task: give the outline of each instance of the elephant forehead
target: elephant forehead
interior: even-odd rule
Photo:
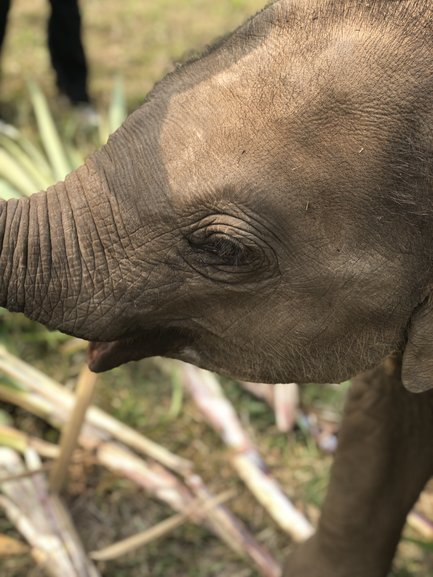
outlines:
[[[302,149],[321,150],[327,142],[335,149],[347,147],[347,138],[361,136],[366,137],[353,143],[354,151],[362,148],[367,137],[372,146],[379,131],[388,133],[395,110],[388,104],[403,70],[395,51],[393,70],[387,70],[388,88],[381,94],[380,78],[391,42],[386,33],[381,34],[367,27],[357,30],[350,28],[330,31],[314,50],[297,41],[291,41],[278,30],[270,31],[266,41],[214,75],[196,83],[185,90],[171,96],[160,135],[162,158],[171,185],[176,189],[185,178],[190,186],[196,178],[198,185],[203,185],[202,178],[217,173],[225,179],[249,159],[253,165],[282,152],[286,160],[301,145]],[[240,162],[240,157],[246,150],[250,154]],[[393,76],[395,68],[401,71]]]
[[[234,64],[214,76],[196,84],[189,89],[172,96],[168,106],[160,136],[160,140],[164,164],[170,175],[177,181],[185,164],[191,177],[191,170],[195,163],[216,163],[223,162],[223,157],[230,154],[252,137],[254,133],[263,121],[265,112],[255,98],[253,86],[255,72],[251,63],[257,49]]]

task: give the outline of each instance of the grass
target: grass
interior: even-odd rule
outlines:
[[[82,3],[84,11],[85,39],[91,71],[90,90],[99,107],[108,107],[114,74],[122,74],[129,110],[139,105],[154,83],[187,53],[198,50],[219,35],[233,28],[263,5],[262,0],[191,0],[180,2],[173,0],[87,0]],[[96,395],[97,404],[171,450],[193,460],[201,474],[217,493],[233,485],[241,490],[233,508],[281,559],[292,546],[243,488],[226,461],[227,453],[217,437],[202,420],[192,403],[180,394],[178,385],[163,374],[151,359],[112,371],[100,377]],[[97,468],[90,463],[83,463],[72,470],[68,484],[67,497],[79,531],[89,548],[104,545],[151,525],[169,515],[169,509],[148,498],[129,483]],[[53,105],[57,122],[64,134],[71,130],[70,118],[55,97],[56,92],[46,50],[45,35],[48,2],[14,1],[3,59],[0,115],[34,136],[31,128],[34,124],[25,81],[29,77],[37,78]],[[233,382],[225,381],[225,389],[241,416],[244,425],[255,439],[273,472],[296,502],[315,518],[325,493],[331,459],[320,452],[302,432],[288,436],[277,432],[270,409],[244,392]],[[180,528],[167,538],[134,555],[102,567],[104,577],[200,577],[223,576],[255,577],[253,571],[204,530],[190,526]],[[0,318],[0,341],[14,352],[66,385],[74,383],[84,360],[84,350],[71,347],[71,340],[58,333],[51,333],[18,315],[10,315],[2,310]],[[432,553],[427,547],[406,540],[402,545],[394,577],[433,576]],[[57,441],[57,433],[22,411],[4,405],[0,410],[0,420],[11,418],[26,431]],[[29,557],[0,558],[1,577],[39,576]],[[330,391],[311,387],[303,392],[305,402],[341,406],[341,398],[328,398]],[[10,524],[0,515],[0,532],[13,533]]]
[[[215,3],[208,0],[190,0],[179,2],[172,0],[161,0],[157,2],[132,0],[86,0],[83,9],[85,40],[90,68],[90,87],[92,95],[104,106],[108,103],[113,76],[119,72],[124,78],[128,103],[132,109],[140,104],[155,82],[171,69],[174,63],[189,53],[199,50],[222,34],[235,27],[264,5],[261,0],[221,0]],[[20,103],[25,91],[23,78],[33,77],[41,80],[45,93],[54,94],[53,79],[46,48],[46,27],[48,2],[35,2],[31,0],[21,0],[13,4],[3,60],[2,99],[9,104],[6,108],[9,117],[16,115],[26,120],[30,111]]]

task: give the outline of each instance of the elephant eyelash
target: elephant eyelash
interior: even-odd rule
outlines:
[[[189,245],[194,250],[202,253],[204,264],[232,266],[239,266],[245,263],[247,250],[238,240],[231,238],[226,235],[217,233],[213,233],[208,236],[200,239],[189,239]]]

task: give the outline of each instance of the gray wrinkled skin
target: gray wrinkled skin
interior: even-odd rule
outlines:
[[[297,548],[288,558],[284,577],[390,577],[392,561],[408,514],[415,504],[421,491],[433,473],[433,390],[421,395],[410,394],[401,384],[400,359],[396,356],[387,358],[383,364],[353,380],[340,429],[338,450],[333,464],[328,492],[322,508],[320,521],[317,532],[311,539]],[[414,576],[427,575],[420,569]]]
[[[406,349],[402,375],[408,387],[422,389],[430,387],[429,364],[433,363],[429,295],[432,250],[431,201],[432,172],[433,10],[429,3],[414,0],[342,1],[276,1],[201,58],[185,65],[163,80],[101,150],[65,181],[27,201],[6,203],[0,216],[2,237],[0,303],[60,330],[95,341],[90,354],[91,367],[97,371],[150,355],[164,355],[191,361],[201,366],[250,380],[316,382],[343,379],[378,363],[389,351]],[[424,322],[411,322],[415,312]]]

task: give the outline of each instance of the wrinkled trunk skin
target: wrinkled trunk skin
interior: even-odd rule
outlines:
[[[104,326],[104,311],[113,309],[116,295],[109,290],[107,284],[112,282],[111,271],[115,265],[107,259],[107,254],[115,254],[116,240],[112,239],[112,250],[104,246],[100,234],[101,227],[114,231],[113,220],[102,181],[89,162],[69,175],[65,180],[27,199],[0,201],[0,305],[16,312],[20,312],[50,328],[55,328],[67,333],[89,339],[94,336],[110,338],[110,326]],[[86,319],[86,328],[81,327]]]

